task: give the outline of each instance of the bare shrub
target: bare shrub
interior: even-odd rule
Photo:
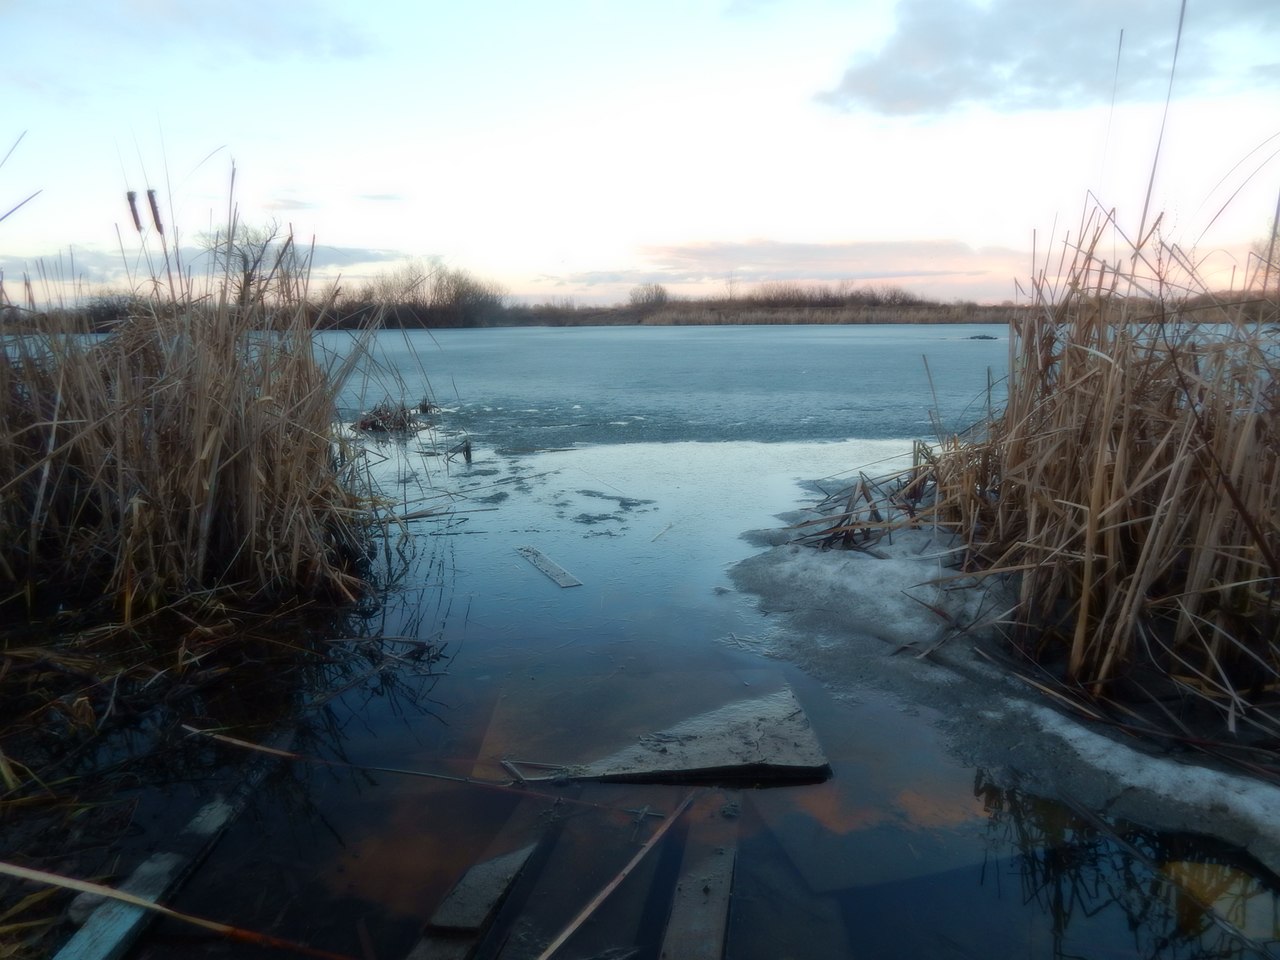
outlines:
[[[634,307],[659,307],[665,305],[670,299],[667,289],[659,283],[653,282],[638,285],[629,292],[629,303]]]

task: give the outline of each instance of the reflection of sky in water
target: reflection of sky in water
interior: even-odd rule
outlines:
[[[974,792],[974,772],[949,755],[925,708],[904,709],[889,697],[868,694],[857,704],[837,701],[802,675],[729,642],[771,629],[738,596],[717,593],[729,564],[753,551],[737,534],[746,528],[775,525],[773,514],[802,498],[796,480],[830,474],[902,451],[902,442],[833,444],[699,444],[603,446],[510,458],[479,449],[470,469],[454,463],[452,482],[502,484],[511,477],[527,477],[491,513],[463,514],[467,522],[437,529],[436,543],[448,542],[457,588],[469,597],[465,641],[441,697],[449,724],[450,756],[477,758],[467,773],[501,778],[500,757],[567,763],[605,754],[641,735],[727,700],[767,692],[785,680],[796,688],[830,758],[835,776],[828,783],[747,794],[738,891],[748,901],[792,871],[793,922],[815,903],[831,902],[837,928],[864,930],[866,956],[898,956],[906,944],[929,955],[939,949],[938,926],[973,956],[1000,956],[999,948],[1051,955],[1056,937],[1086,957],[1132,940],[1128,917],[1135,895],[1121,878],[1133,866],[1121,855],[1091,861],[1115,889],[1075,908],[1068,938],[1054,933],[1052,904],[1027,903],[1023,857],[1061,848],[1081,825],[1052,834],[993,833],[989,799]],[[423,859],[453,866],[465,862],[476,841],[390,842],[384,829],[373,829],[355,852],[342,851],[326,875],[361,881],[393,902],[405,901],[377,866],[383,856],[401,858],[396,884]],[[409,832],[424,809],[437,809],[466,836],[468,815],[424,800],[421,790],[402,788],[386,819],[392,833]],[[535,544],[585,583],[562,591],[514,551],[512,545]],[[941,904],[937,919],[915,920],[915,934],[893,929],[901,910],[869,910],[887,896]],[[383,732],[375,753],[425,765],[437,764],[438,751]],[[772,943],[753,921],[739,920],[739,941]],[[1163,906],[1151,916],[1151,936],[1179,921]],[[991,936],[987,925],[1021,923],[1021,937]],[[1070,814],[1042,802],[1037,815],[1065,825]]]

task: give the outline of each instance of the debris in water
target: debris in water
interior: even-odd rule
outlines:
[[[464,460],[468,465],[472,463],[472,448],[470,439],[468,438],[451,447],[447,452],[447,459],[451,459],[459,453],[463,456]]]
[[[412,412],[404,405],[393,405],[387,401],[383,401],[361,416],[355,423],[356,428],[362,431],[377,433],[408,432],[416,430],[419,424]]]
[[[522,546],[515,549],[538,569],[563,588],[582,585],[582,581],[570,574],[539,550],[531,546]]]
[[[827,780],[832,771],[804,712],[788,687],[765,697],[735,702],[683,721],[669,729],[644,736],[634,745],[602,759],[561,770],[556,777],[585,780],[676,783],[709,781],[759,784],[783,782],[811,782]]]
[[[405,960],[462,960],[473,952],[477,942],[489,925],[499,906],[536,847],[536,843],[472,866],[449,893],[429,921],[419,942]]]
[[[696,800],[688,815],[689,831],[660,956],[674,960],[720,960],[725,954],[731,893],[738,838],[737,818],[724,817],[723,810],[737,803],[724,793],[712,793]]]
[[[670,818],[666,819],[619,873],[592,899],[539,955],[537,960],[549,960],[572,935],[583,924],[634,869],[651,849],[657,844],[695,799],[696,793],[689,793],[673,812]]]

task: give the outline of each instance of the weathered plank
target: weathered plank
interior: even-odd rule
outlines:
[[[569,573],[536,548],[527,546],[515,547],[516,551],[526,558],[531,564],[563,588],[582,585],[581,581]]]
[[[537,845],[530,844],[518,850],[472,866],[439,906],[429,922],[431,928],[476,931],[482,929],[511,883],[519,873]]]
[[[236,789],[228,796],[219,796],[204,805],[178,836],[169,842],[170,850],[154,854],[141,864],[118,889],[154,903],[171,894],[202,860],[226,828],[239,814],[260,782],[277,761],[277,757],[265,755],[256,758]],[[59,951],[54,960],[115,960],[125,955],[154,917],[153,911],[117,900],[110,900],[96,907],[80,929]],[[288,749],[296,732],[290,728],[268,741],[268,746],[275,749]]]
[[[661,856],[649,855],[632,864],[636,854],[672,817],[687,790],[681,787],[578,784],[579,800],[600,803],[598,808],[575,806],[573,814],[554,821],[545,855],[537,870],[526,869],[478,954],[506,960],[534,960],[573,926],[574,932],[555,958],[625,956],[640,939],[645,910]],[[586,904],[596,908],[587,920],[581,922]],[[644,805],[663,816],[639,815]],[[613,895],[601,896],[608,889]]]
[[[418,943],[405,960],[462,960],[471,954],[512,884],[537,846],[532,843],[517,850],[474,865],[463,876],[437,908]]]
[[[699,798],[687,815],[689,826],[682,863],[661,951],[662,960],[720,960],[724,957],[738,833],[738,805],[734,796],[718,791]]]
[[[244,807],[259,784],[276,762],[275,756],[261,755],[253,759],[238,786],[227,796],[216,796],[201,808],[179,835],[169,842],[169,850],[151,855],[119,886],[119,890],[156,904],[175,891],[204,858],[214,844]],[[108,900],[94,909],[84,924],[56,955],[55,960],[115,960],[125,955],[155,916],[152,911],[117,900]],[[290,726],[267,742],[270,748],[283,750],[293,743],[294,730]],[[83,908],[92,909],[92,901],[78,900]]]

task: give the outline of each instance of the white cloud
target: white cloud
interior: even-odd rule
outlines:
[[[863,109],[890,115],[939,114],[971,103],[1005,111],[1105,105],[1114,94],[1118,102],[1156,101],[1165,95],[1177,32],[1178,6],[1163,0],[1120,0],[1106,4],[1041,0],[903,0],[898,4],[895,30],[879,49],[858,56],[835,87],[818,95],[821,102],[846,110]],[[1175,91],[1185,94],[1249,88],[1263,81],[1280,85],[1274,50],[1280,43],[1280,4],[1255,0],[1215,0],[1189,9],[1179,53]],[[1234,53],[1223,57],[1224,45]]]
[[[661,283],[688,294],[720,293],[728,279],[748,284],[779,281],[813,284],[851,282],[859,286],[895,286],[942,301],[958,297],[990,301],[1012,297],[1012,280],[1029,262],[1029,252],[1004,249],[976,249],[955,240],[816,243],[753,240],[740,242],[707,242],[644,247],[639,250],[639,265],[628,269],[583,271],[539,278],[542,284],[575,288],[591,297],[617,296],[638,283]]]
[[[9,292],[11,297],[24,276],[29,276],[38,287],[37,296],[42,300],[68,299],[137,288],[144,285],[148,277],[162,273],[164,260],[162,252],[151,250],[150,257],[141,249],[122,254],[119,250],[76,248],[33,257],[7,254],[0,250],[0,273],[13,287]],[[354,267],[374,270],[406,259],[406,253],[394,250],[318,245],[304,250],[317,277]],[[218,270],[209,251],[201,246],[184,246],[176,252],[176,261],[196,278]],[[46,289],[57,296],[46,296]]]

